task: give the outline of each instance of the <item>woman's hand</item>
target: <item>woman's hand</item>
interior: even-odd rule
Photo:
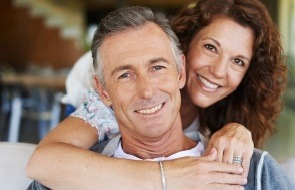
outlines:
[[[234,164],[225,163],[216,161],[217,151],[213,148],[208,154],[200,157],[186,157],[174,160],[166,161],[163,162],[165,176],[168,189],[174,190],[179,189],[184,189],[188,190],[190,189],[199,190],[208,189],[206,190],[217,189],[225,189],[229,190],[238,189],[244,189],[243,186],[247,182],[247,178],[241,175],[243,169],[240,165]]]
[[[213,148],[217,148],[217,161],[221,161],[227,163],[233,163],[233,157],[238,157],[242,158],[242,166],[244,170],[242,175],[247,177],[249,169],[251,156],[253,155],[254,144],[252,140],[251,132],[242,125],[237,123],[229,123],[213,134],[208,143],[205,153],[209,152]]]

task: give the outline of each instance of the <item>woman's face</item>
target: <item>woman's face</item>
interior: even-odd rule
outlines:
[[[199,107],[205,108],[221,100],[226,97],[237,88],[244,76],[249,66],[253,53],[254,33],[250,28],[241,26],[229,18],[222,17],[217,19],[216,19],[209,25],[198,32],[191,41],[188,52],[186,56],[187,60],[187,81],[186,88],[192,102]]]

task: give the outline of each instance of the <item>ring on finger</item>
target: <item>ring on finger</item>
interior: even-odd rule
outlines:
[[[236,164],[240,164],[241,166],[242,162],[242,158],[237,156],[234,156],[233,159],[233,163]]]

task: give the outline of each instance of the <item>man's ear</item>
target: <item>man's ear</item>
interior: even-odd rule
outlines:
[[[96,88],[103,103],[107,105],[107,106],[111,106],[112,104],[112,103],[109,97],[107,90],[105,88],[101,83],[98,76],[96,75],[94,76],[95,84]]]
[[[186,65],[185,61],[185,57],[182,53],[181,58],[182,63],[181,63],[179,72],[178,76],[179,84],[179,88],[181,89],[185,86],[186,80],[186,72],[185,63]]]

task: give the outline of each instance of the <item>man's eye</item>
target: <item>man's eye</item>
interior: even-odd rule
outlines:
[[[160,70],[166,68],[163,66],[154,66],[153,69],[156,70]]]
[[[128,73],[123,73],[125,74],[120,75],[118,79],[121,79],[129,77],[131,75]]]
[[[213,45],[209,44],[205,44],[205,46],[204,44],[205,48],[211,51],[216,51],[216,49]]]

